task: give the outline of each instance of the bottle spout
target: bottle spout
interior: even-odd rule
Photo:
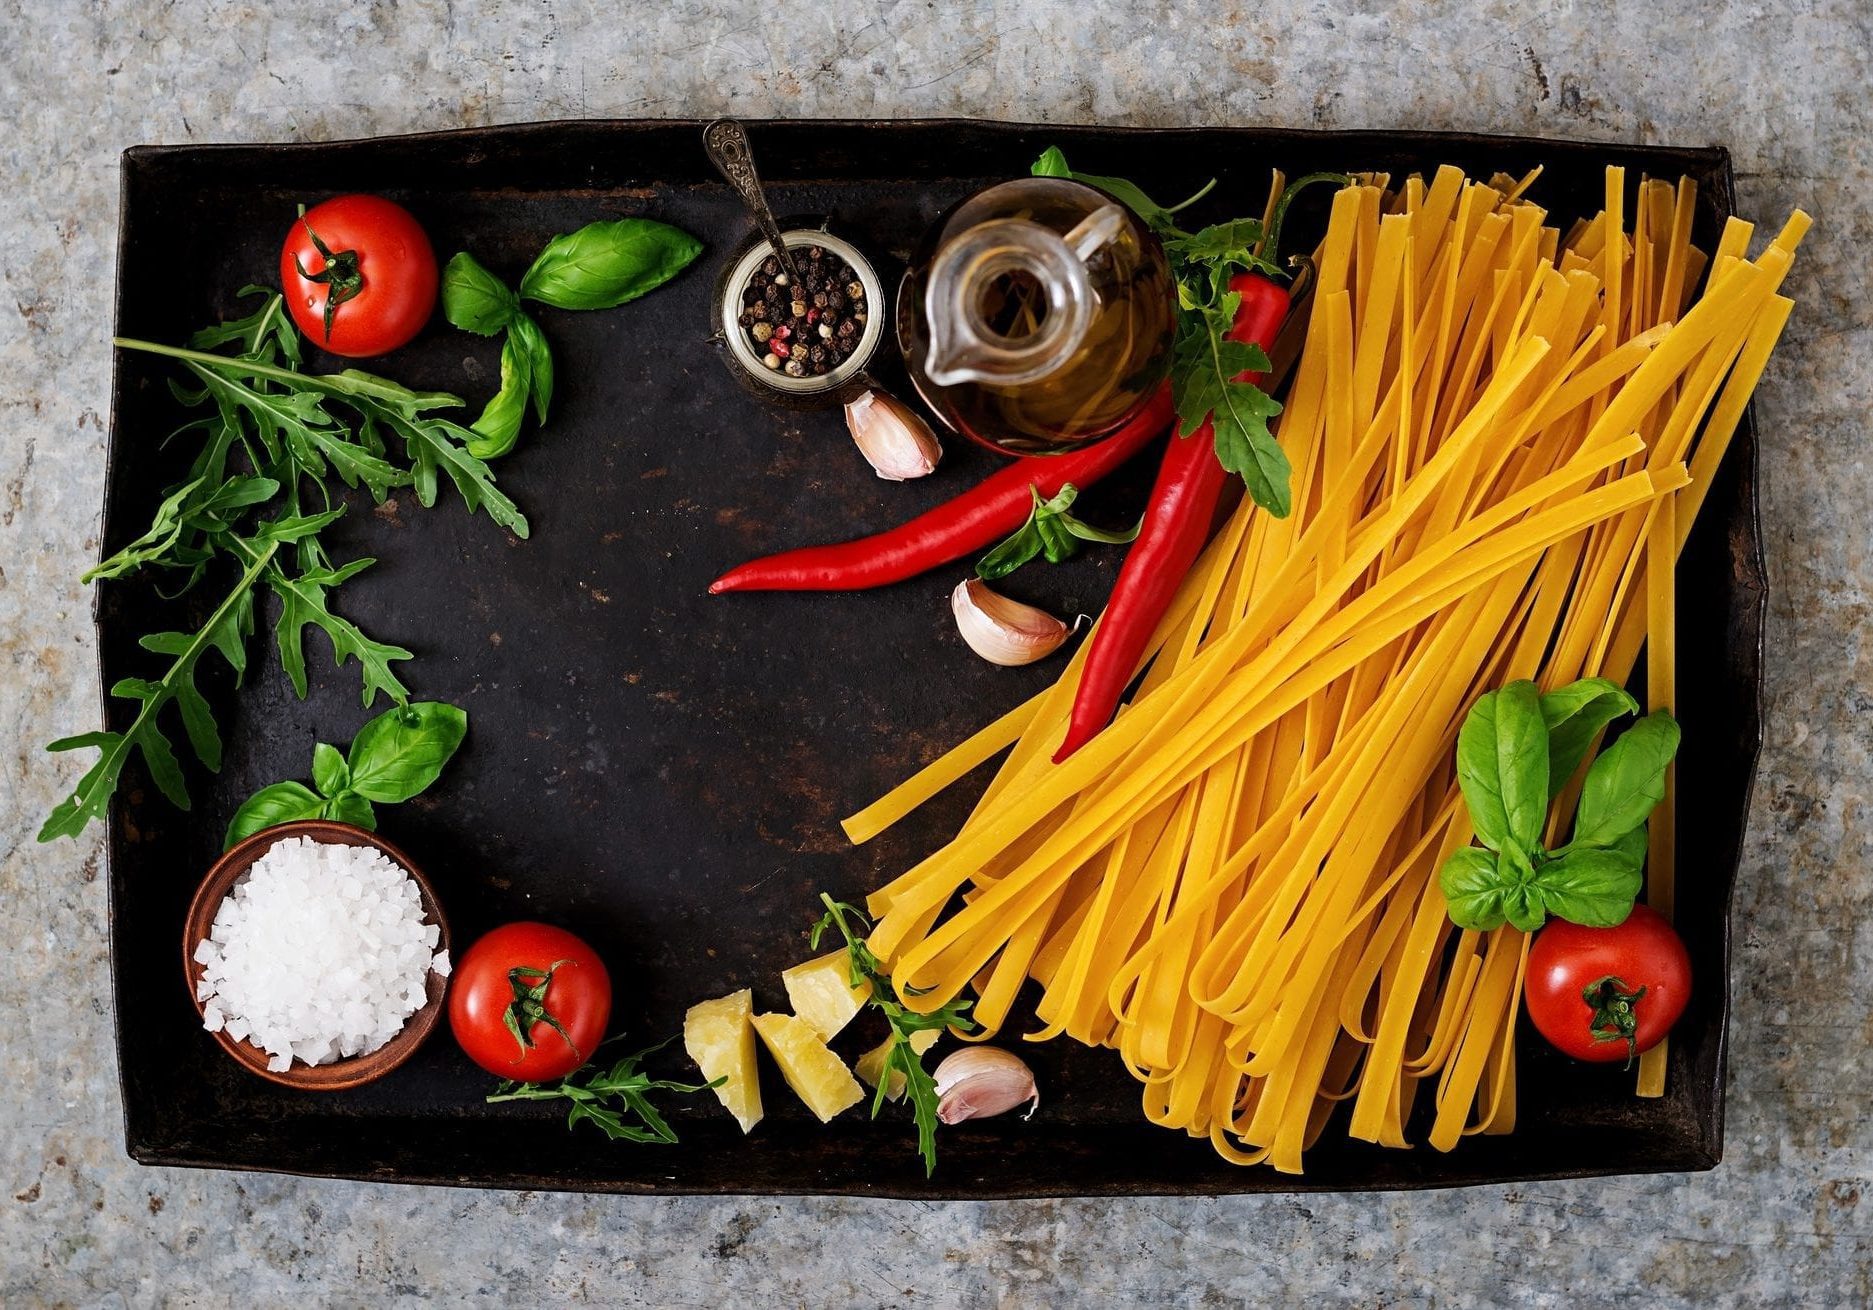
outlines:
[[[1118,232],[1125,218],[1118,206],[1105,206],[1065,235],[1023,218],[985,222],[950,241],[935,256],[924,295],[927,347],[922,371],[935,386],[975,383],[1007,386],[1038,380],[1068,363],[1082,344],[1096,305],[1085,261]]]

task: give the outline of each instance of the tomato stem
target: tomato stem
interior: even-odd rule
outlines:
[[[559,1019],[546,1008],[546,995],[557,969],[572,962],[562,958],[544,970],[527,966],[517,966],[507,971],[514,998],[502,1015],[504,1024],[519,1046],[521,1053],[516,1062],[535,1046],[531,1034],[535,1024],[544,1023],[558,1033],[582,1064],[585,1058]]]
[[[1630,991],[1618,977],[1605,976],[1582,988],[1582,998],[1592,1012],[1590,1023],[1590,1034],[1595,1042],[1625,1041],[1628,1051],[1626,1067],[1630,1068],[1637,1053],[1635,1036],[1637,1025],[1636,1004],[1648,993],[1645,985]]]
[[[295,252],[294,265],[300,276],[310,282],[326,285],[328,290],[324,311],[324,338],[329,345],[337,306],[355,297],[363,289],[363,279],[359,266],[359,255],[354,249],[333,253],[305,220],[302,213],[300,220],[316,250],[326,263],[318,274],[308,271]]]

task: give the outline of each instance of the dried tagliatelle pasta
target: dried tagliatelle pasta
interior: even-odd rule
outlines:
[[[1551,687],[1594,674],[1625,681],[1649,639],[1649,698],[1672,704],[1672,567],[1792,305],[1777,292],[1809,221],[1800,213],[1752,259],[1748,224],[1733,222],[1710,258],[1690,244],[1694,186],[1642,180],[1629,222],[1623,171],[1607,170],[1604,211],[1563,234],[1525,194],[1532,178],[1473,181],[1446,167],[1429,180],[1364,177],[1333,199],[1303,351],[1277,434],[1294,468],[1292,516],[1278,520],[1245,502],[1212,541],[1154,635],[1128,706],[1085,749],[1054,765],[1082,664],[846,823],[861,842],[1004,749],[1007,758],[954,839],[873,894],[873,947],[909,1008],[930,1011],[971,988],[982,1036],[1001,1028],[1025,979],[1041,984],[1035,1040],[1061,1037],[1113,1048],[1142,1084],[1147,1118],[1210,1140],[1226,1159],[1294,1172],[1337,1108],[1352,1137],[1402,1148],[1419,1100],[1430,1145],[1448,1151],[1465,1133],[1510,1131],[1515,1121],[1514,1025],[1529,941],[1511,926],[1480,934],[1451,925],[1435,872],[1471,835],[1451,760],[1461,718],[1480,693],[1520,677]],[[1671,800],[1652,824],[1650,899],[1671,912]],[[1655,1050],[1641,1067],[1641,1092],[1661,1089],[1664,1056]],[[1554,809],[1557,825],[1571,817],[1573,787]]]

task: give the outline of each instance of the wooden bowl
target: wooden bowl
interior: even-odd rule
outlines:
[[[256,833],[225,852],[206,874],[190,903],[183,934],[182,951],[188,995],[199,1016],[205,1011],[196,989],[204,968],[193,958],[197,947],[208,936],[219,907],[235,883],[274,843],[301,836],[322,843],[376,848],[407,872],[418,887],[425,923],[440,930],[436,951],[449,950],[450,932],[430,882],[409,856],[389,841],[363,829],[336,821],[304,820],[282,824]],[[447,980],[432,970],[426,974],[426,1000],[394,1038],[373,1052],[323,1065],[309,1065],[296,1060],[285,1073],[268,1069],[268,1053],[248,1041],[232,1039],[224,1029],[212,1034],[223,1050],[250,1072],[276,1084],[309,1091],[343,1091],[379,1080],[408,1060],[434,1028],[440,1016]]]

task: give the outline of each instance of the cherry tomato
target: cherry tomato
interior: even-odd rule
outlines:
[[[1628,1061],[1657,1044],[1682,1014],[1691,993],[1690,961],[1680,938],[1662,916],[1644,905],[1636,905],[1623,923],[1613,928],[1591,928],[1556,919],[1540,931],[1530,951],[1525,992],[1528,1013],[1537,1030],[1556,1048],[1577,1059],[1594,1062]]]
[[[611,986],[607,970],[589,945],[570,932],[542,923],[518,922],[499,927],[476,941],[456,964],[450,992],[449,1017],[454,1036],[466,1054],[485,1070],[506,1079],[527,1082],[554,1080],[576,1070],[588,1060],[605,1035],[611,1009]]]
[[[334,198],[311,208],[291,225],[281,253],[280,277],[286,303],[299,330],[330,353],[350,357],[377,356],[407,343],[424,327],[435,305],[438,285],[437,265],[430,241],[413,216],[401,206],[375,195],[354,194]]]

